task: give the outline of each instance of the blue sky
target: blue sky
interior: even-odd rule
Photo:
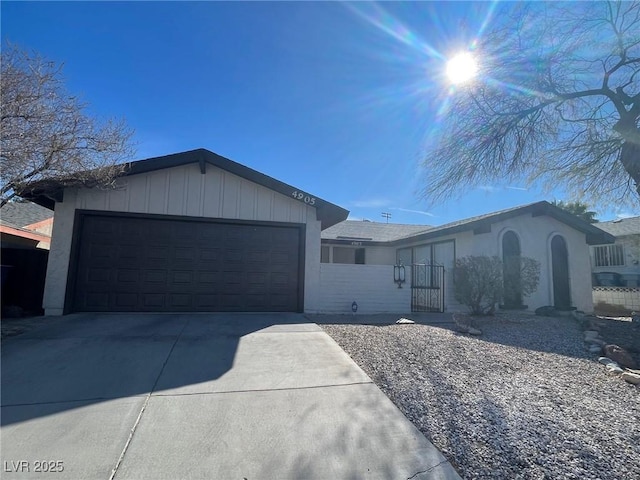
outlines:
[[[533,201],[565,198],[561,190],[543,194],[540,187],[520,185],[483,184],[454,200],[431,206],[419,194],[429,167],[422,166],[424,148],[441,134],[437,113],[450,91],[444,75],[445,59],[471,43],[489,17],[492,3],[470,2],[353,3],[267,2],[1,2],[2,38],[63,64],[68,89],[90,103],[90,113],[102,118],[122,117],[136,130],[137,160],[203,147],[351,210],[351,217],[383,222],[381,211],[392,213],[391,222],[436,225]],[[640,214],[627,210],[596,208],[602,221],[620,214]]]

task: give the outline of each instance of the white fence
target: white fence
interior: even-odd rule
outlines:
[[[411,311],[410,267],[406,267],[406,281],[400,289],[394,282],[394,267],[390,265],[360,265],[323,263],[320,267],[320,313],[352,313],[352,302],[357,302],[358,308],[357,313],[406,313]]]
[[[621,307],[633,311],[640,311],[640,287],[608,287],[601,286],[597,287],[593,287],[593,303],[595,307],[599,303],[607,303],[605,304]]]

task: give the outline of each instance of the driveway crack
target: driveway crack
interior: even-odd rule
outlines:
[[[177,343],[181,337],[188,324],[190,319],[187,316],[187,320],[174,341],[164,361],[161,369],[150,391],[146,396],[143,404],[135,422],[130,432],[127,440],[119,457],[115,466],[112,470],[109,480],[114,480],[119,468],[123,461],[139,424],[146,409],[150,399],[167,364],[169,359],[171,356]]]
[[[448,463],[448,461],[445,457],[445,459],[437,464],[430,467],[425,470],[419,471],[406,479],[409,480],[414,479],[417,475],[430,472],[442,465]]]

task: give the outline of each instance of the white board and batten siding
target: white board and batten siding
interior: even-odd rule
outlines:
[[[199,165],[194,163],[131,176],[123,177],[115,189],[66,189],[63,201],[55,205],[54,228],[43,303],[46,314],[60,315],[63,311],[76,209],[226,219],[233,219],[250,221],[304,224],[306,229],[305,250],[305,307],[316,308],[320,258],[320,223],[316,218],[315,208],[209,164],[205,174],[201,173]]]
[[[233,219],[295,223],[306,223],[309,215],[315,220],[315,213],[314,209],[300,202],[208,164],[206,174],[201,174],[198,164],[190,164],[123,178],[115,189],[79,189],[75,202],[76,209],[103,210],[122,212]]]

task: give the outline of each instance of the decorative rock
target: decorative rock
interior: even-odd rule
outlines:
[[[405,318],[401,318],[394,323],[398,324],[415,324],[415,321]]]
[[[606,366],[607,372],[608,373],[613,375],[617,375],[621,374],[625,371],[617,365],[615,364],[610,364]]]
[[[601,353],[602,349],[603,348],[599,345],[591,345],[588,350],[589,350],[590,353]]]
[[[615,364],[615,362],[609,358],[604,356],[602,356],[598,358],[598,362],[604,365]]]
[[[468,333],[472,323],[472,319],[470,315],[463,313],[456,312],[452,316],[457,331],[463,333]]]
[[[595,344],[593,345],[598,345],[601,347],[605,346],[606,344],[606,342],[599,338],[597,338],[593,339],[585,340],[586,343]]]
[[[627,372],[623,372],[620,377],[629,383],[636,385],[640,385],[640,375],[635,373]]]
[[[470,327],[469,326],[468,333],[472,335],[476,335],[477,336],[482,334],[482,331],[478,329],[472,328],[474,327]]]
[[[604,355],[613,360],[622,366],[632,369],[637,369],[638,367],[636,363],[629,353],[621,347],[617,345],[609,345],[611,344],[603,346]]]
[[[456,330],[457,331],[461,333],[468,333],[470,327],[466,326],[467,325],[456,324],[455,328]]]

